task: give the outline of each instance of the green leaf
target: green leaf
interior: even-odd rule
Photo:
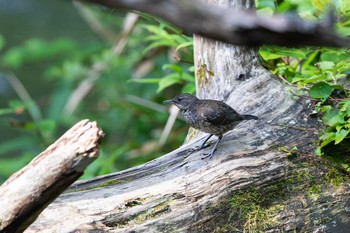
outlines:
[[[345,60],[349,58],[349,54],[345,53],[345,51],[343,52],[335,51],[331,51],[329,52],[325,52],[321,54],[321,59],[324,61],[330,61],[336,63],[341,62],[339,61]]]
[[[318,75],[314,75],[306,79],[304,78],[300,80],[297,81],[303,81],[303,85],[310,84],[308,83],[313,83],[321,81],[324,81],[325,79],[325,75],[323,74],[316,74]],[[294,83],[294,80],[293,81]]]
[[[336,84],[332,85],[330,85],[334,88],[332,89],[340,90],[344,91],[344,86]]]
[[[156,84],[160,82],[161,78],[149,78],[145,79],[133,79],[127,80],[130,82],[141,83]]]
[[[330,5],[330,1],[328,0],[312,0],[311,2],[313,6],[313,7],[322,12],[326,10],[327,9],[329,9]]]
[[[257,13],[263,15],[267,15],[272,16],[274,13],[274,9],[269,7],[264,7],[266,8],[262,8],[258,10],[257,9]]]
[[[341,130],[344,126],[343,124],[339,124],[335,126],[335,128],[337,132]]]
[[[315,111],[317,112],[321,111],[322,102],[319,102],[315,104]]]
[[[334,62],[328,61],[321,61],[323,62],[319,62],[314,65],[318,66],[321,70],[329,70],[333,69],[335,65]]]
[[[7,108],[4,108],[0,109],[0,116],[3,115],[14,113],[16,112],[15,109]]]
[[[51,134],[56,128],[56,121],[55,121],[51,119],[45,119],[41,121],[40,121],[37,126],[39,130],[43,132],[44,133],[46,133]]]
[[[186,83],[188,84],[184,85],[181,91],[181,93],[188,93],[193,94],[195,91],[195,84],[193,83]]]
[[[340,107],[341,105],[340,111],[344,112],[349,115],[350,115],[350,101],[348,100],[340,102]]]
[[[180,75],[182,74],[182,69],[179,65],[171,64],[165,64],[165,66],[164,64],[162,68],[163,70],[168,69],[170,69]]]
[[[309,95],[313,98],[325,99],[329,97],[332,93],[333,91],[333,87],[327,83],[323,82],[321,82],[313,85],[309,90]]]
[[[306,49],[301,49],[289,48],[279,47],[281,48],[276,48],[272,51],[275,53],[283,56],[284,57],[294,57],[300,59],[304,59],[309,51]]]
[[[195,67],[194,66],[190,66],[188,69],[188,71],[194,73],[195,69]]]
[[[335,135],[335,144],[338,144],[339,143],[348,135],[349,131],[350,130],[341,129],[341,130],[336,132]]]
[[[271,48],[267,47],[262,47],[259,51],[260,56],[265,60],[271,60],[279,58],[283,57],[282,56],[282,55],[274,53]]]
[[[144,54],[145,54],[150,50],[154,48],[164,46],[173,47],[174,45],[174,44],[168,41],[162,40],[164,41],[157,41],[152,43],[145,48],[142,52]]]
[[[7,66],[13,67],[14,68],[18,68],[26,62],[32,62],[42,60],[47,60],[48,58],[56,56],[67,52],[69,53],[76,48],[76,44],[72,41],[67,39],[58,39],[54,41],[50,42],[38,39],[31,39],[26,41],[23,45],[17,46],[12,48],[5,53],[2,59],[3,63]]]
[[[0,115],[4,115],[14,113],[20,114],[21,113],[29,106],[27,105],[21,101],[17,100],[9,100],[8,103],[9,108],[1,108],[0,111]]]
[[[157,92],[159,92],[168,87],[174,84],[179,82],[180,80],[181,82],[180,76],[176,73],[172,73],[162,78],[159,83],[159,88],[158,86]]]
[[[322,140],[323,140],[320,146],[321,148],[328,144],[335,139],[335,133],[333,132],[329,132],[324,134],[319,138]]]
[[[304,67],[308,68],[311,66],[309,66],[311,63],[316,57],[320,52],[320,50],[318,49],[314,51],[309,54],[306,58],[302,65],[303,67],[304,69]]]
[[[333,108],[329,105],[325,105],[321,107],[321,111],[325,113],[331,111],[332,109]],[[336,115],[332,116],[333,117]]]
[[[23,52],[18,48],[13,48],[7,52],[3,55],[2,62],[5,66],[8,66],[12,68],[17,68],[21,66],[24,62]]]
[[[345,117],[341,114],[339,114],[329,120],[327,123],[328,123],[330,127],[335,126],[339,124],[343,124],[345,123],[344,118]]]
[[[275,4],[274,0],[260,0],[256,2],[256,5],[257,9],[268,7],[271,8],[275,8]]]
[[[315,150],[315,154],[318,156],[324,155],[323,154],[323,153],[320,146],[316,148],[318,149]]]
[[[10,108],[14,109],[20,107],[24,107],[25,105],[22,101],[15,99],[11,100],[9,100],[8,104]]]
[[[333,132],[327,132],[319,137],[321,138],[319,139],[324,140],[330,140],[328,139],[333,140],[335,136],[335,133]]]
[[[185,80],[186,81],[194,83],[195,81],[194,76],[188,73],[183,73],[181,77],[181,79]]]
[[[340,35],[345,37],[346,36],[350,36],[350,28],[348,27],[341,27],[337,29],[337,31]]]
[[[182,48],[187,47],[193,46],[193,41],[190,41],[182,43],[176,47],[176,50],[178,50]]]

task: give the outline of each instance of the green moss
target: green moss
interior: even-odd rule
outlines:
[[[274,185],[269,186],[262,192],[256,188],[250,188],[244,191],[240,191],[235,194],[231,197],[230,202],[232,213],[231,213],[229,221],[236,215],[241,222],[244,232],[261,232],[265,230],[278,224],[280,222],[273,217],[280,211],[284,209],[285,205],[277,204],[278,199],[284,198],[286,192],[284,190],[285,183],[280,182]]]
[[[166,201],[164,202],[159,204],[147,210],[141,212],[136,215],[134,219],[134,223],[136,224],[140,224],[147,220],[149,220],[161,215],[170,211],[170,207],[169,205],[170,201]]]
[[[316,225],[323,225],[331,221],[332,221],[332,219],[328,217],[325,217],[321,218],[316,218],[313,220],[313,224]]]
[[[143,176],[149,176],[153,174],[157,173],[165,169],[167,167],[165,166],[161,166],[161,167],[156,168],[158,169],[154,169],[144,173]]]
[[[207,84],[208,82],[208,77],[210,77],[214,76],[214,72],[211,71],[207,69],[207,65],[205,64],[200,64],[196,69],[195,73],[195,77],[198,84],[200,87],[203,84]]]
[[[240,229],[229,224],[224,224],[222,225],[217,227],[211,232],[214,233],[218,233],[231,232],[229,233],[236,232],[243,232]]]
[[[210,76],[214,76],[214,72],[207,69],[207,65],[205,64],[200,64],[196,69],[195,73],[196,77],[202,79],[206,78],[207,73]]]
[[[129,199],[125,202],[124,206],[125,204],[125,207],[129,208],[139,205],[143,204],[141,203],[146,199],[144,198],[137,198],[133,199]]]
[[[325,175],[325,183],[328,184],[329,184],[335,187],[339,187],[343,182],[344,184],[344,178],[342,174],[335,168],[330,168],[330,169]]]
[[[102,187],[109,186],[122,183],[128,182],[131,180],[127,179],[121,179],[117,180],[109,180],[103,183],[94,185],[84,188],[69,190],[65,193],[71,193],[83,191],[94,189]]]
[[[151,208],[142,210],[132,215],[124,217],[121,217],[122,213],[124,212],[125,208],[131,208],[145,203],[143,203],[146,199],[137,198],[135,199],[131,199],[126,201],[123,207],[119,210],[121,213],[112,214],[103,221],[103,222],[106,226],[111,227],[122,228],[128,226],[138,225],[148,220],[153,219],[166,213],[171,211],[169,203],[172,201],[168,198],[162,202]]]
[[[290,209],[289,205],[290,200],[297,196],[303,209],[308,207],[309,203],[323,197],[322,188],[326,185],[330,185],[336,187],[345,182],[344,178],[336,168],[330,168],[327,172],[317,170],[317,168],[310,173],[310,163],[298,163],[298,169],[293,170],[293,173],[289,175],[287,179],[265,187],[258,188],[254,187],[234,193],[229,202],[231,209],[231,213],[228,220],[228,224],[216,228],[214,232],[262,232],[281,224],[276,216],[282,211],[286,209]],[[323,224],[330,221],[330,219],[321,215],[313,224]],[[239,228],[241,230],[233,231],[227,231],[227,229],[234,229]]]

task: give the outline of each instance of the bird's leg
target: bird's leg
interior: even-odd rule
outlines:
[[[206,145],[206,143],[213,135],[214,134],[210,134],[204,141],[200,147],[199,150],[200,150],[208,146],[210,145]]]
[[[210,145],[206,145],[206,143],[213,135],[214,134],[210,134],[204,141],[200,147],[194,148],[196,152],[197,151],[198,151],[209,146]]]
[[[218,145],[222,139],[223,137],[223,135],[220,135],[218,138],[218,139],[213,148],[210,152],[211,153],[206,154],[203,158],[202,156],[202,159],[206,159],[207,158],[211,159],[214,154],[214,153],[216,150]]]

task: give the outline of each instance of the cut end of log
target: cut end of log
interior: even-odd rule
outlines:
[[[55,142],[23,168],[11,176],[0,188],[0,207],[1,211],[0,218],[0,231],[9,232],[21,232],[32,223],[45,207],[50,203],[69,186],[80,177],[87,166],[98,157],[99,151],[99,145],[104,134],[97,126],[96,122],[85,119],[77,123]]]

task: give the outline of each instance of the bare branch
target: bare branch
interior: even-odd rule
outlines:
[[[93,2],[111,8],[124,8],[149,13],[166,20],[185,31],[188,35],[197,34],[213,39],[233,44],[255,46],[266,44],[270,44],[286,46],[323,46],[346,47],[350,45],[350,40],[336,35],[330,25],[319,24],[309,21],[302,20],[296,16],[258,16],[252,11],[240,9],[228,9],[202,3],[194,0],[190,1],[186,0],[85,0],[85,2]]]

